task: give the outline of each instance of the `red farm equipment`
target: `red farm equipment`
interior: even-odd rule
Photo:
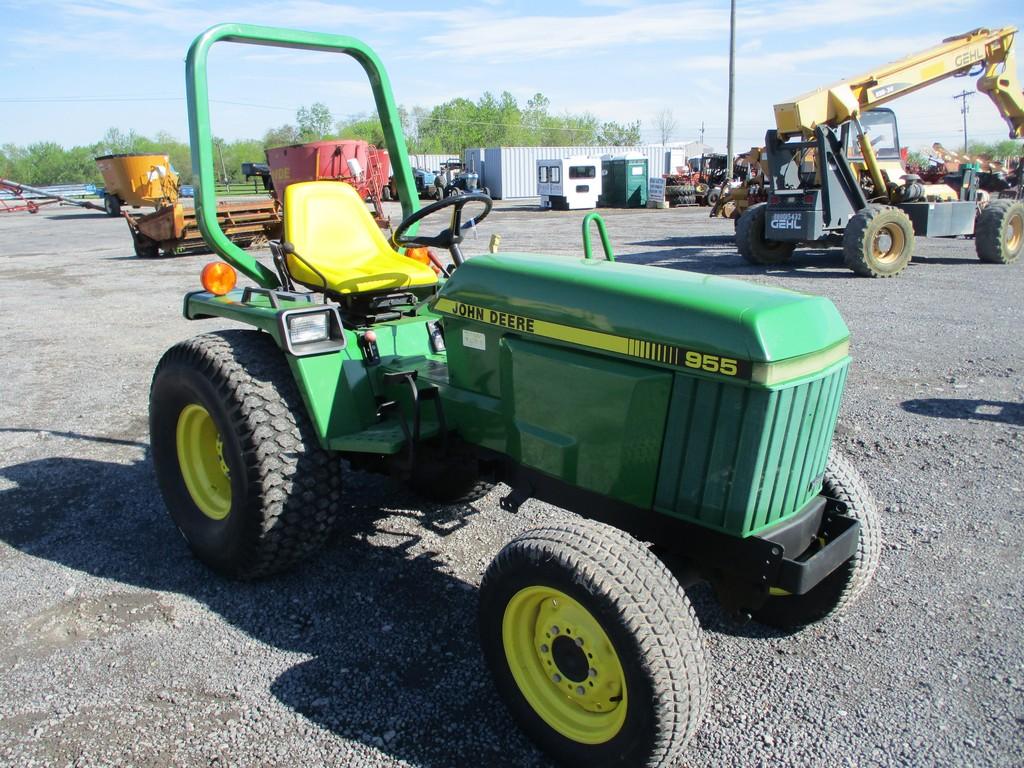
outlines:
[[[392,198],[390,185],[391,167],[388,151],[359,140],[325,140],[316,142],[267,149],[266,154],[276,198],[282,201],[285,188],[292,183],[309,181],[332,180],[344,182],[355,188],[362,198],[372,205],[375,220],[380,227],[387,229],[390,225],[381,203]]]

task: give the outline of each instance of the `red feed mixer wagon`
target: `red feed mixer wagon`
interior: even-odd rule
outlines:
[[[391,166],[388,151],[359,140],[325,140],[267,149],[265,153],[273,182],[275,198],[282,201],[285,188],[291,183],[325,180],[335,180],[347,183],[355,188],[362,198],[372,203],[376,222],[383,228],[390,225],[381,205],[382,200],[389,200],[391,196],[388,184],[391,174]]]

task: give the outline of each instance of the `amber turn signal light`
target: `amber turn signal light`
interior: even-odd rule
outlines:
[[[236,271],[229,265],[223,262],[213,262],[206,265],[201,272],[201,283],[204,289],[217,296],[225,295],[234,288],[237,281]]]

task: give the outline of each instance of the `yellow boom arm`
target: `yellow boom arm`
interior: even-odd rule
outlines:
[[[776,124],[780,138],[800,135],[809,136],[817,125],[836,126],[858,117],[861,113],[949,77],[966,73],[974,66],[983,64],[985,69],[977,84],[978,90],[990,97],[1009,126],[1011,138],[1024,138],[1024,93],[1018,80],[1013,45],[1016,27],[1007,27],[996,30],[980,28],[959,36],[948,38],[939,45],[868,73],[804,95],[792,101],[775,105]]]

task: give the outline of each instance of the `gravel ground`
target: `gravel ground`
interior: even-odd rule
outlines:
[[[0,216],[0,307],[8,330],[0,344],[0,761],[3,765],[542,766],[547,764],[509,721],[487,678],[475,636],[476,587],[490,557],[515,533],[567,514],[532,501],[515,517],[498,510],[499,489],[469,508],[426,506],[383,479],[351,475],[347,525],[327,549],[291,574],[245,586],[219,580],[192,560],[164,510],[147,456],[147,391],[158,356],[178,339],[226,325],[180,318],[181,295],[196,286],[204,255],[139,261],[123,221],[62,208]],[[765,272],[745,266],[731,243],[732,223],[706,219],[706,209],[606,212],[611,239],[623,260],[722,275],[826,295],[836,303],[852,331],[854,362],[836,439],[858,464],[880,501],[886,543],[876,581],[848,616],[792,635],[730,623],[700,588],[693,595],[707,637],[712,685],[709,715],[682,760],[686,766],[1020,765],[1024,754],[1024,647],[1022,566],[1024,455],[1024,267],[979,264],[969,240],[920,240],[914,265],[898,280],[860,280],[844,269],[839,251],[798,252],[787,268]],[[579,213],[539,212],[522,203],[500,203],[465,251],[482,253],[491,232],[501,232],[503,249],[580,254]]]

